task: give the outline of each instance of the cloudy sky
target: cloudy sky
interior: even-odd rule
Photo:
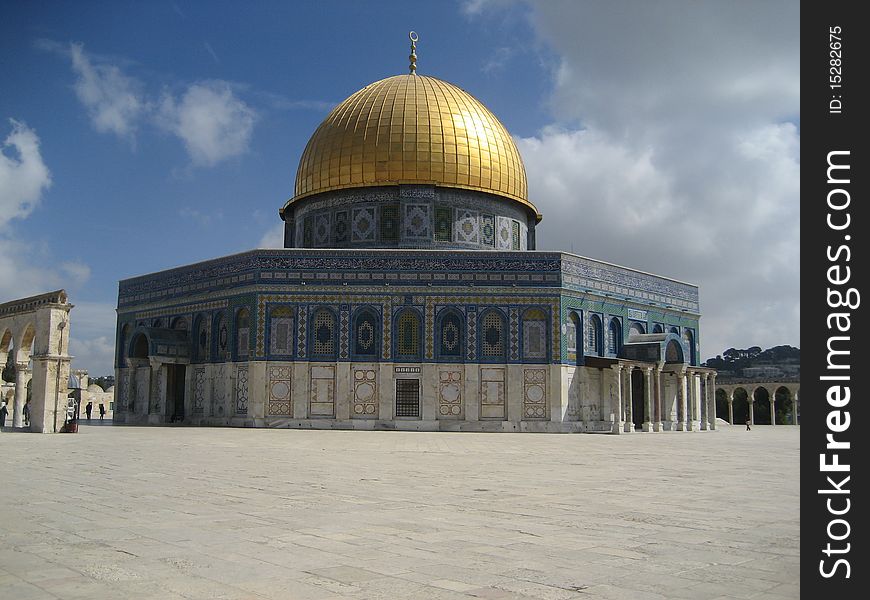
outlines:
[[[373,80],[407,71],[407,30],[419,31],[419,72],[453,82],[482,100],[514,134],[526,165],[531,197],[545,217],[537,235],[541,249],[562,249],[701,285],[701,347],[705,359],[731,347],[799,345],[799,14],[797,1],[525,1],[479,0],[429,3],[324,1],[315,3],[259,2],[18,2],[0,5],[0,302],[63,287],[74,302],[71,351],[75,365],[97,375],[111,373],[118,279],[280,242],[277,209],[292,195],[295,170],[307,139],[332,106]]]

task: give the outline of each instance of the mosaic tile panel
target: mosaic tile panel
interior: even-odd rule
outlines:
[[[193,393],[192,412],[195,414],[203,414],[204,410],[207,379],[206,378],[206,371],[205,367],[195,367],[193,373]]]
[[[377,372],[374,366],[355,365],[353,369],[353,387],[352,418],[377,418],[378,414],[378,391]]]
[[[467,325],[467,338],[466,342],[467,350],[467,359],[472,361],[476,360],[477,352],[477,315],[476,311],[468,310],[466,321]]]
[[[335,366],[312,366],[310,372],[310,377],[311,391],[309,403],[309,413],[312,418],[332,418],[335,414]]]
[[[274,312],[271,318],[270,337],[270,353],[273,355],[292,355],[294,339],[294,320],[292,316],[276,316]]]
[[[490,310],[483,316],[481,324],[481,353],[484,358],[503,358],[505,355],[505,325],[504,320],[500,314],[494,310]]]
[[[498,216],[500,217],[496,217],[496,249],[501,250],[511,250],[511,226],[512,220],[508,218]]]
[[[506,417],[506,374],[505,369],[481,368],[480,393],[480,419],[495,419],[504,420]]]
[[[463,387],[462,378],[462,371],[458,369],[439,371],[438,398],[439,410],[439,418],[444,419],[461,419],[463,414],[462,405],[462,391]]]
[[[228,376],[228,369],[226,365],[220,364],[214,369],[211,390],[212,390],[211,399],[211,414],[218,416],[223,416],[227,410],[225,408],[227,400],[227,389],[225,384]]]
[[[454,241],[463,243],[480,244],[479,213],[476,211],[456,209],[456,217],[454,225]]]
[[[236,372],[235,399],[235,415],[246,415],[248,410],[248,366],[238,366]]]
[[[315,216],[314,235],[314,247],[328,247],[330,244],[331,222],[331,217],[330,213],[323,213]]]
[[[519,360],[520,353],[519,348],[519,311],[515,308],[511,308],[509,312],[509,331],[510,349],[509,354],[510,360]]]
[[[267,414],[273,416],[292,416],[292,365],[283,365],[279,366],[269,366],[269,379],[268,388],[269,392],[268,401]]]
[[[377,224],[376,211],[374,207],[353,208],[352,215],[351,237],[352,241],[375,241],[377,236]]]
[[[512,220],[511,225],[511,249],[516,250],[520,250],[520,227],[518,222]]]
[[[349,358],[349,309],[345,307],[340,310],[339,317],[339,359],[345,359]]]
[[[407,239],[413,239],[428,240],[432,238],[431,206],[427,204],[405,204],[403,207],[403,224],[404,228],[403,237]]]
[[[546,369],[524,369],[523,420],[541,420],[546,419],[547,414],[546,405]]]
[[[298,322],[297,345],[297,357],[304,358],[307,356],[307,331],[306,327],[307,319],[307,310],[305,306],[300,306],[298,310],[298,315],[299,317]]]
[[[317,356],[332,356],[335,352],[335,319],[332,313],[325,309],[320,309],[314,316],[312,323],[312,355]]]
[[[523,359],[542,360],[547,358],[547,323],[545,319],[537,318],[533,318],[526,316],[523,320]]]

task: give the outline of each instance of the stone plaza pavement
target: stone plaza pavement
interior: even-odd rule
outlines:
[[[613,435],[440,433],[96,426],[81,425],[78,434],[43,435],[0,432],[0,598],[18,600],[47,598],[192,599],[325,599],[330,598],[437,599],[733,599],[780,600],[799,597],[799,427],[725,427],[715,432]]]

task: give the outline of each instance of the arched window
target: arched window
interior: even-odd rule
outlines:
[[[237,339],[236,351],[238,357],[247,357],[249,353],[250,337],[250,312],[247,308],[243,308],[236,314],[236,341]]]
[[[543,310],[536,308],[532,308],[525,311],[522,321],[522,332],[523,354],[524,360],[540,361],[547,358],[547,313]]]
[[[679,327],[673,326],[669,328],[669,333],[679,336],[680,334],[680,332]]]
[[[608,354],[614,356],[618,356],[621,350],[623,340],[622,339],[622,331],[620,323],[618,319],[614,317],[611,319],[608,330]]]
[[[180,330],[187,331],[189,328],[188,320],[185,317],[182,316],[175,318],[172,322],[171,328],[175,330]]]
[[[131,346],[130,357],[135,358],[147,359],[150,353],[149,348],[148,340],[143,333],[138,333],[133,338]]]
[[[570,363],[577,364],[579,353],[578,350],[578,332],[582,331],[580,318],[577,313],[573,311],[569,313],[566,325],[566,331],[565,336],[566,340],[567,358]]]
[[[602,321],[599,315],[594,314],[589,318],[588,337],[588,351],[600,356],[603,355],[603,326]]]
[[[452,310],[446,310],[442,315],[439,321],[438,332],[438,355],[447,358],[461,358],[463,354],[463,320],[462,316],[458,311]]]
[[[354,318],[352,332],[353,330],[353,344],[354,354],[358,357],[373,360],[377,360],[380,353],[379,321],[376,312],[370,308],[363,308],[358,310]]]
[[[294,322],[295,313],[293,308],[289,306],[274,306],[270,309],[269,316],[269,344],[270,354],[281,356],[288,356],[292,354],[293,348],[293,341],[295,333]]]
[[[629,339],[636,335],[641,335],[645,334],[645,329],[643,324],[636,322],[632,322],[630,326],[629,333]]]
[[[164,327],[164,323],[162,319],[158,318],[153,321],[152,326],[154,328],[160,328]]]
[[[506,357],[506,329],[504,316],[498,310],[489,310],[481,317],[480,338],[482,359],[490,361],[504,361]]]
[[[694,335],[691,329],[685,329],[683,335],[683,339],[688,350],[687,361],[689,364],[694,365],[695,363],[695,348]]]
[[[683,357],[683,351],[681,346],[677,340],[672,339],[667,343],[666,350],[666,354],[665,359],[667,363],[680,363],[684,362]]]
[[[656,323],[653,327],[652,333],[655,334],[659,334],[664,333],[664,331],[662,325],[658,323]]]
[[[420,360],[421,351],[421,347],[420,318],[418,313],[412,309],[406,309],[401,313],[396,321],[396,358],[407,360]]]
[[[335,358],[335,329],[335,318],[332,312],[325,308],[321,308],[314,313],[312,317],[311,336],[312,334],[312,356],[320,358]]]

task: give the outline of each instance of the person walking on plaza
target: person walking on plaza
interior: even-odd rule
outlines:
[[[98,407],[99,409],[100,421],[103,421],[106,411],[104,403],[100,403]]]
[[[5,427],[5,424],[8,413],[8,411],[5,400],[0,405],[0,427]]]
[[[86,417],[89,422],[90,420],[93,407],[92,402],[88,402],[86,406]]]
[[[30,404],[30,400],[27,400],[23,408],[23,420],[25,426],[29,426],[30,422],[30,415],[31,411]]]
[[[746,422],[746,431],[750,431],[751,430],[750,425],[750,419],[747,419]]]

